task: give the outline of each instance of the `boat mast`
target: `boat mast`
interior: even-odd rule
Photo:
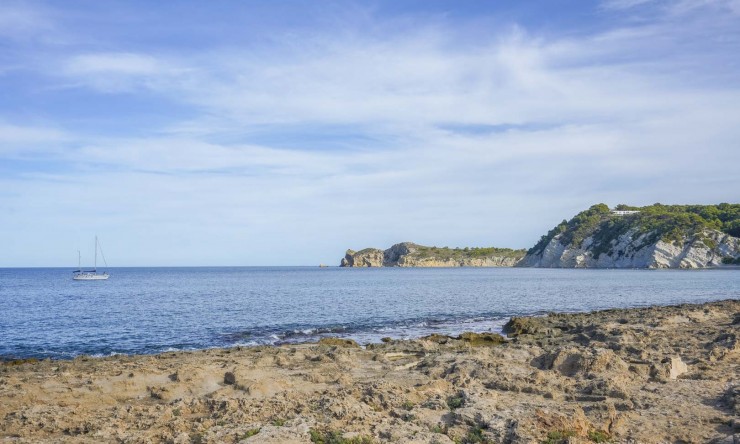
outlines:
[[[97,247],[98,243],[97,234],[95,237],[95,251],[94,268],[94,272],[96,272],[97,264]]]

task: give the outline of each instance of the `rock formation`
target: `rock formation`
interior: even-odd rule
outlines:
[[[383,250],[372,248],[368,248],[355,252],[354,250],[348,249],[345,256],[341,261],[340,266],[345,267],[382,267],[384,260],[384,254]]]
[[[740,300],[728,300],[697,305],[685,305],[515,318],[507,325],[508,339],[491,332],[464,333],[456,337],[437,334],[414,340],[394,340],[362,347],[347,338],[326,338],[315,344],[170,352],[154,356],[79,357],[74,360],[20,360],[0,363],[0,443],[108,442],[285,444],[314,443],[393,443],[416,444],[491,443],[734,443],[740,436],[740,350],[735,333],[740,325]]]
[[[510,267],[516,265],[524,256],[526,250],[514,250],[506,248],[476,248],[454,249],[423,246],[409,242],[402,242],[384,250],[369,248],[359,251],[347,250],[345,257],[341,261],[340,266],[345,267]]]
[[[579,214],[569,221],[564,221],[541,239],[518,265],[532,267],[559,268],[702,268],[718,266],[728,263],[737,263],[740,258],[740,240],[738,230],[740,226],[740,205],[723,204],[718,206],[666,206],[658,204],[622,214],[616,214],[603,204],[598,204]]]

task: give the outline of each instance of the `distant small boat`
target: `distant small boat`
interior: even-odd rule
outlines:
[[[73,280],[106,280],[110,277],[107,272],[99,273],[97,271],[97,255],[98,249],[100,249],[101,255],[106,266],[107,266],[104,255],[102,249],[99,245],[97,236],[95,236],[95,243],[94,266],[93,270],[82,270],[81,265],[81,257],[79,249],[78,252],[78,269],[73,271]]]

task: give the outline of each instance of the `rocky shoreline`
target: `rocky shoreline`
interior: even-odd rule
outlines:
[[[0,364],[0,442],[26,443],[51,442],[286,443],[499,443],[567,443],[608,442],[641,443],[733,443],[740,439],[740,349],[740,299],[702,304],[610,310],[584,314],[552,314],[544,317],[514,318],[506,325],[507,339],[495,334],[464,334],[456,338],[436,335],[409,341],[393,341],[361,347],[349,340],[327,337],[319,343],[293,346],[219,349],[144,356],[82,357],[69,361],[14,361]]]

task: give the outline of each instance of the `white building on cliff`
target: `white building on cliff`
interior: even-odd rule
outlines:
[[[635,214],[639,213],[639,210],[611,210],[611,214],[618,216],[622,216]]]

